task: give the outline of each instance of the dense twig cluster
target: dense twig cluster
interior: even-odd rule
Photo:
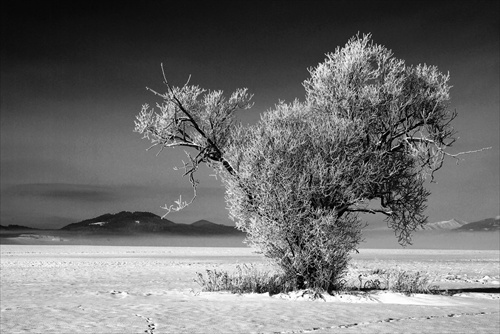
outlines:
[[[247,89],[239,89],[231,95],[229,99],[224,98],[222,91],[207,91],[197,86],[188,86],[189,81],[182,87],[173,87],[167,82],[162,66],[163,77],[167,90],[163,95],[149,88],[153,93],[162,98],[163,102],[156,105],[160,112],[157,112],[147,104],[143,105],[142,109],[136,118],[135,125],[135,131],[143,134],[143,138],[149,139],[153,144],[147,149],[160,146],[158,154],[165,148],[174,147],[185,147],[193,149],[197,152],[194,157],[187,151],[188,162],[183,162],[185,172],[183,176],[188,176],[194,190],[194,196],[190,202],[185,202],[180,198],[175,205],[165,206],[167,212],[180,210],[192,202],[196,195],[197,182],[194,176],[200,164],[221,163],[229,174],[234,174],[234,171],[225,158],[224,151],[231,136],[231,131],[234,126],[234,115],[236,110],[250,108],[252,96],[248,94]]]

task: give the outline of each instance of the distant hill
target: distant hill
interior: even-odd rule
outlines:
[[[36,230],[36,229],[29,227],[18,225],[8,225],[6,226],[0,225],[0,230],[7,231],[11,231],[28,230]]]
[[[428,231],[435,230],[433,231],[442,230],[452,230],[457,229],[469,223],[467,223],[467,222],[455,219],[453,219],[446,221],[442,221],[433,223],[429,223],[424,226],[423,229]]]
[[[490,218],[470,223],[463,225],[456,229],[458,231],[499,231],[500,229],[500,216],[498,216],[494,218]]]
[[[106,234],[117,234],[163,233],[168,234],[191,235],[209,235],[232,234],[240,234],[241,232],[230,226],[216,224],[205,220],[201,220],[191,224],[177,224],[152,213],[146,212],[133,212],[123,211],[116,214],[106,214],[90,219],[64,226],[61,230],[85,233]]]
[[[220,224],[216,224],[206,220],[199,220],[189,225],[204,233],[219,234],[241,234],[244,233],[238,230],[234,227]]]
[[[191,224],[192,226],[201,227],[208,227],[216,225],[219,225],[206,220],[199,220]]]
[[[141,232],[158,232],[164,230],[169,226],[175,225],[175,223],[148,212],[131,212],[123,211],[116,214],[106,214],[90,219],[85,220],[67,225],[61,228],[61,230],[87,232]]]

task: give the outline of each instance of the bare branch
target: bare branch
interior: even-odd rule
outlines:
[[[461,152],[455,154],[451,154],[446,152],[444,154],[451,157],[455,158],[461,155],[468,154],[476,153],[491,149],[493,148],[491,147],[485,147],[487,148],[482,148],[477,150],[473,150]]]
[[[362,212],[374,214],[379,213],[381,213],[387,216],[389,216],[393,215],[394,212],[390,210],[389,211],[380,209],[370,208],[349,208],[345,210],[349,212]]]

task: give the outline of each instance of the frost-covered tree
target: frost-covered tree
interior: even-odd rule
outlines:
[[[236,124],[234,118],[236,110],[250,107],[251,96],[246,89],[239,89],[226,99],[221,91],[206,91],[196,86],[171,87],[165,79],[167,89],[164,94],[157,93],[162,99],[157,112],[145,104],[137,118],[135,130],[151,140],[154,146],[165,147],[183,146],[193,148],[195,153],[184,166],[195,188],[197,183],[193,176],[199,165],[205,163],[213,167],[221,178],[226,188],[226,199],[230,215],[236,222],[236,226],[247,233],[247,241],[280,266],[298,288],[318,288],[330,291],[339,288],[351,253],[361,241],[362,214],[382,213],[403,246],[410,242],[412,232],[426,223],[425,204],[429,193],[424,186],[424,181],[442,167],[446,156],[456,157],[445,150],[455,142],[451,122],[457,114],[449,109],[449,76],[440,73],[436,67],[427,65],[407,66],[404,61],[395,58],[390,50],[373,43],[370,35],[354,37],[343,47],[328,55],[323,63],[310,70],[310,78],[305,81],[306,101],[281,102],[273,109],[264,113],[257,124],[246,127]],[[188,204],[178,201],[179,207],[167,209],[178,209]]]

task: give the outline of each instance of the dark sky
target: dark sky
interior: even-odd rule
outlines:
[[[242,123],[254,123],[262,113],[280,100],[304,99],[303,81],[308,78],[308,69],[323,61],[327,52],[332,52],[358,33],[372,33],[374,42],[384,45],[409,64],[428,63],[451,75],[451,107],[460,114],[454,123],[460,137],[452,152],[458,152],[492,146],[491,150],[467,156],[458,166],[451,160],[437,176],[438,184],[428,185],[432,192],[427,211],[430,221],[457,219],[472,221],[499,215],[499,89],[499,7],[496,1],[215,1],[97,1],[6,1],[1,4],[1,224],[56,227],[110,212],[126,211],[147,211],[163,215],[162,204],[172,204],[181,194],[185,200],[191,195],[189,182],[172,168],[181,165],[185,154],[180,150],[165,151],[156,158],[156,152],[145,150],[150,144],[133,131],[134,120],[144,103],[154,104],[158,101],[145,87],[163,90],[160,63],[164,64],[168,80],[175,85],[182,85],[191,74],[191,83],[210,89],[221,89],[228,93],[246,86],[254,96],[255,107],[238,115]],[[205,168],[199,176],[201,183],[196,202],[181,212],[167,218],[182,224],[204,219],[229,225],[221,184]]]

